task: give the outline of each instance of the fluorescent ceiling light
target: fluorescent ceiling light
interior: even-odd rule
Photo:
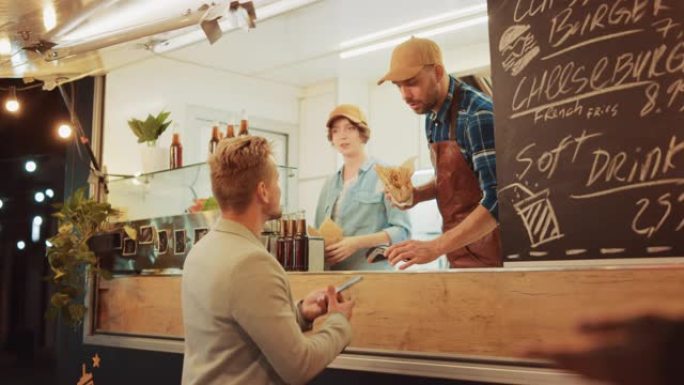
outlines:
[[[0,38],[0,55],[11,55],[12,51],[12,46],[10,41],[7,37],[4,37]]]
[[[104,35],[109,35],[124,30],[129,30],[137,26],[153,24],[155,19],[158,21],[175,18],[185,9],[195,9],[201,5],[202,1],[166,0],[164,1],[143,1],[118,3],[113,1],[104,2],[102,6],[92,11],[88,18],[77,27],[63,35],[58,35],[54,37],[56,43],[67,45],[73,43],[91,39]]]
[[[259,8],[258,7],[257,20],[264,20],[272,17],[304,6],[320,0],[282,0],[266,5]]]
[[[165,40],[158,43],[153,46],[152,51],[156,53],[163,53],[175,50],[195,43],[207,38],[205,34],[200,28],[199,30],[196,26],[188,28],[193,30],[189,32],[180,34],[176,36]],[[218,23],[223,34],[237,28],[230,19],[228,20],[224,20]]]
[[[489,20],[487,16],[481,16],[469,20],[461,21],[447,25],[415,33],[405,35],[398,38],[387,40],[372,44],[344,51],[339,54],[340,58],[345,59],[358,56],[386,48],[393,47],[412,37],[412,36],[424,38],[431,37],[467,28],[476,25],[485,23]]]
[[[197,26],[192,31],[175,36],[157,44],[153,48],[153,52],[158,53],[163,53],[175,50],[195,43],[206,39],[204,32]],[[281,0],[256,8],[257,22],[262,21],[281,14],[321,0]],[[224,33],[238,28],[238,26],[233,18],[222,18],[219,22],[219,26]]]
[[[21,50],[23,51],[18,51],[11,56],[10,58],[12,65],[12,69],[16,77],[23,77],[25,73],[29,70],[30,66],[30,62],[27,57],[25,51]]]
[[[340,43],[340,48],[344,49],[403,33],[423,28],[453,20],[479,14],[486,14],[487,9],[485,4],[484,4],[461,9],[431,17],[421,19],[383,30],[369,34]]]
[[[98,36],[93,38],[71,43],[60,44],[54,47],[46,53],[45,58],[48,61],[52,61],[66,57],[96,50],[142,38],[175,30],[197,24],[202,16],[202,12],[197,12],[178,18],[164,19],[164,20],[137,27],[133,27],[115,32]]]
[[[57,17],[55,8],[52,3],[47,3],[43,9],[43,20],[45,31],[50,31],[56,26],[57,22]]]

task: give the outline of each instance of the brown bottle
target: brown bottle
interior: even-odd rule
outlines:
[[[284,260],[283,260],[286,271],[294,271],[294,228],[295,220],[291,217],[286,220],[286,228],[284,240],[285,249]]]
[[[174,133],[172,139],[170,150],[170,163],[169,167],[172,169],[179,168],[183,166],[183,149],[182,145],[180,141],[180,137],[178,133]]]
[[[280,220],[280,225],[279,234],[276,242],[277,246],[276,254],[276,258],[283,268],[287,271],[287,266],[286,262],[291,258],[288,254],[292,250],[285,244],[287,243],[286,238],[288,223],[289,221],[285,217]]]
[[[217,126],[213,126],[212,129],[212,136],[209,142],[209,155],[213,154],[220,140],[219,133],[219,127]]]
[[[293,239],[294,245],[293,251],[294,257],[294,271],[308,271],[308,261],[309,257],[308,242],[308,237],[306,231],[306,221],[303,213],[296,219],[295,234]]]
[[[249,135],[248,128],[248,121],[247,116],[245,111],[243,109],[242,116],[242,117],[240,121],[240,127],[238,135],[240,136],[245,135]]]
[[[232,122],[227,125],[226,138],[234,138],[235,136],[234,124]]]

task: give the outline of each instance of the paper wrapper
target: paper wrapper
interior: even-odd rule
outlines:
[[[414,172],[414,164],[416,157],[412,157],[405,161],[401,166],[395,167],[387,167],[375,164],[375,169],[380,179],[383,183],[387,192],[389,192],[395,202],[400,204],[407,203],[410,201],[413,188],[411,178]]]
[[[310,235],[315,236],[319,236],[323,238],[326,246],[331,245],[340,241],[343,239],[343,229],[328,217],[321,225],[319,229],[316,229],[310,226],[308,227],[308,231]]]

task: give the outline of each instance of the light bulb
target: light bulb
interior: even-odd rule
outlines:
[[[5,104],[5,107],[7,111],[12,112],[16,112],[18,111],[20,106],[18,101],[15,99],[8,99]]]
[[[39,202],[43,202],[45,200],[45,196],[43,192],[36,192],[34,196],[35,201],[41,203]]]
[[[9,96],[6,101],[5,106],[6,110],[13,113],[18,111],[20,107],[20,105],[17,99],[16,94],[16,87],[12,86],[9,91]]]
[[[58,129],[58,133],[59,137],[65,139],[69,138],[72,134],[72,129],[70,125],[66,124],[61,124]]]
[[[17,248],[20,250],[24,250],[24,249],[26,246],[25,242],[21,240],[17,242]]]
[[[25,170],[30,173],[32,173],[37,169],[37,165],[34,160],[30,160],[25,163]]]
[[[53,190],[50,188],[49,188],[45,190],[45,195],[49,198],[53,198],[54,196],[54,190]]]

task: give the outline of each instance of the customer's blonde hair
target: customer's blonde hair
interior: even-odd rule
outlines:
[[[222,139],[209,159],[212,192],[222,210],[229,210],[241,213],[247,208],[253,197],[259,182],[268,182],[272,176],[273,170],[269,160],[272,153],[269,142],[264,137],[252,136],[241,136],[234,138]]]

